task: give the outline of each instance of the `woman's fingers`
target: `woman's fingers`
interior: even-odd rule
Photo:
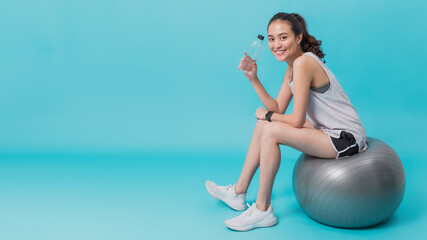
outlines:
[[[244,62],[246,63],[243,63],[239,64],[239,69],[241,69],[246,71],[250,71],[254,69],[254,65],[250,63]]]
[[[256,62],[250,58],[247,54],[247,52],[244,52],[245,56],[244,55],[241,59],[240,65],[239,63],[238,69],[239,69],[246,72],[251,72],[255,70],[256,68]]]

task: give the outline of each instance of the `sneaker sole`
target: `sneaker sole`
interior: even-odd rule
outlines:
[[[277,224],[278,222],[277,218],[276,217],[272,219],[272,220],[249,226],[241,227],[234,227],[228,226],[226,223],[225,225],[229,228],[236,231],[247,231],[252,230],[256,228],[264,228],[271,227]]]
[[[242,211],[247,209],[246,205],[244,205],[244,207],[235,206],[234,204],[229,202],[225,201],[222,199],[216,196],[209,188],[207,184],[208,183],[205,183],[206,187],[207,190],[212,197],[225,203],[231,208],[237,211]]]

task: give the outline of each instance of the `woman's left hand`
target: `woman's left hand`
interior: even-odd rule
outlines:
[[[263,107],[259,107],[256,111],[255,115],[258,119],[262,119],[264,120],[266,119],[265,116],[268,111],[266,111]]]

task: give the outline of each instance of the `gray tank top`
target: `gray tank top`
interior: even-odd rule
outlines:
[[[326,73],[330,81],[328,90],[316,91],[315,89],[311,88],[309,92],[309,98],[307,108],[307,117],[310,122],[315,128],[323,131],[332,137],[339,138],[342,130],[353,134],[359,147],[359,151],[361,152],[367,149],[366,139],[366,133],[361,121],[354,107],[350,102],[349,98],[342,88],[333,74],[319,58],[311,52],[307,52],[303,54],[312,57],[319,63]],[[294,94],[292,72],[291,73],[291,77],[288,83],[291,89]],[[319,88],[327,87],[327,85]]]

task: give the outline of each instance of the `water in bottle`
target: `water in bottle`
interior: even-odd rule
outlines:
[[[261,51],[263,47],[263,42],[264,36],[260,35],[258,35],[257,39],[256,39],[252,42],[248,51],[247,55],[255,61],[257,60],[260,55]]]

